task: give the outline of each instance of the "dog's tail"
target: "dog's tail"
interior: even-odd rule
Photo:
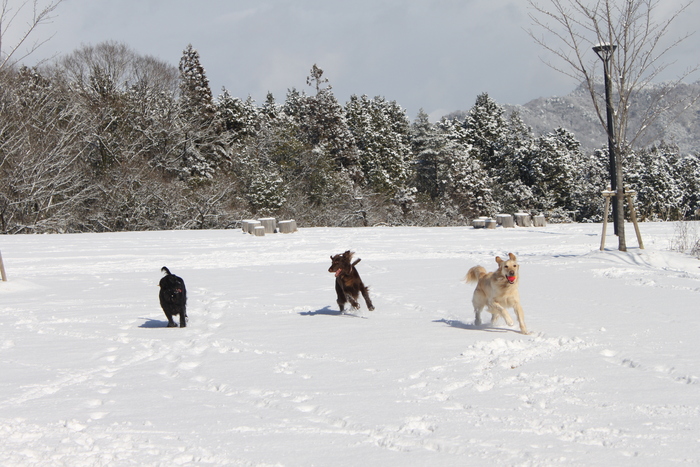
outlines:
[[[468,283],[477,281],[483,276],[488,273],[483,266],[478,265],[470,268],[467,274],[463,280]]]
[[[167,267],[163,266],[161,269],[161,271],[165,273],[167,275],[171,275],[171,273]]]

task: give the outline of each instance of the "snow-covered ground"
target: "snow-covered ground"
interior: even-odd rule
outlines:
[[[109,465],[450,466],[483,465],[650,466],[700,463],[700,261],[668,250],[675,226],[666,222],[641,225],[646,249],[617,252],[615,236],[608,239],[609,251],[599,252],[601,224],[488,230],[465,228],[314,228],[256,238],[235,230],[58,235],[2,236],[0,246],[10,281],[0,283],[0,465]],[[515,252],[521,264],[521,295],[530,336],[501,324],[476,328],[470,303],[473,286],[460,282],[469,267],[479,264],[495,269],[494,256]],[[337,312],[329,255],[352,248],[362,260],[358,267],[377,309],[344,316]],[[158,302],[158,282],[164,265],[185,279],[189,293],[189,327],[168,329]],[[628,244],[637,247],[632,228],[628,227]]]

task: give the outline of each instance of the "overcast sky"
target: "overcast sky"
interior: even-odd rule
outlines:
[[[184,48],[190,43],[198,50],[215,96],[225,87],[235,96],[244,98],[250,95],[260,104],[270,90],[278,102],[283,102],[288,88],[311,91],[304,81],[314,63],[323,69],[339,101],[344,104],[352,94],[384,97],[396,101],[407,110],[412,120],[421,107],[435,120],[450,111],[470,109],[479,93],[486,92],[500,104],[522,104],[536,98],[567,94],[579,84],[543,64],[548,55],[526,34],[531,25],[525,0],[82,0],[64,0],[57,10],[55,20],[38,31],[43,36],[55,35],[30,61],[56,53],[69,53],[83,45],[112,40],[125,43],[140,54],[151,55],[177,66]],[[699,62],[700,34],[696,34],[675,52],[676,71]],[[693,32],[700,23],[700,7],[697,0],[676,25],[679,33]],[[660,0],[661,8],[678,4],[680,0]]]

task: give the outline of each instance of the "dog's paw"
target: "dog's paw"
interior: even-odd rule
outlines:
[[[370,305],[368,308],[369,311],[374,311],[375,309],[375,307]]]

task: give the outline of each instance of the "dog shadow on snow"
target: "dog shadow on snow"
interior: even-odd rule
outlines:
[[[299,312],[299,315],[304,316],[317,316],[321,315],[330,316],[338,316],[353,317],[367,319],[366,317],[346,312],[340,312],[342,311],[332,309],[328,306],[318,310],[312,311]]]
[[[168,322],[165,320],[161,320],[146,318],[142,318],[140,319],[145,319],[145,322],[140,325],[139,324],[139,328],[158,328],[167,327]]]
[[[472,330],[501,333],[512,332],[519,333],[516,330],[508,328],[494,327],[490,324],[486,323],[486,324],[477,325],[472,323],[465,323],[461,321],[457,320],[449,320],[444,318],[437,320],[433,320],[434,323],[443,323],[451,327],[461,329]]]

